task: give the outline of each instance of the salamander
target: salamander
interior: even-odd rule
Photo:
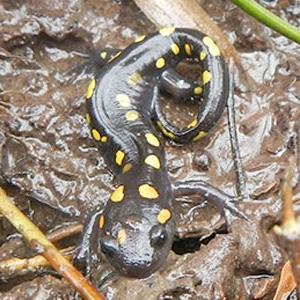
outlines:
[[[116,186],[109,199],[103,212],[95,212],[86,224],[80,250],[76,258],[79,262],[91,254],[90,248],[98,244],[110,263],[123,275],[141,278],[149,276],[163,265],[172,246],[175,232],[172,204],[175,188],[171,185],[167,170],[164,150],[158,130],[166,137],[178,143],[197,141],[207,133],[220,117],[226,104],[229,92],[229,73],[220,50],[214,41],[206,35],[196,30],[179,28],[164,28],[148,36],[142,36],[122,51],[106,50],[100,53],[103,64],[89,84],[86,96],[87,113],[86,118],[92,136],[107,164],[115,176]],[[169,122],[160,110],[159,99],[162,91],[181,98],[194,99],[199,100],[199,111],[196,118],[184,128],[178,128]],[[178,64],[186,59],[202,65],[202,73],[198,81],[185,80],[175,69]],[[222,192],[202,182],[195,182],[195,191],[210,197],[226,206],[226,198]],[[192,185],[181,185],[181,191],[190,191]],[[180,185],[176,188],[180,192]]]

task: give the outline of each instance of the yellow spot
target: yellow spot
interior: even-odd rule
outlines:
[[[96,86],[96,82],[95,79],[92,79],[88,87],[86,94],[86,99],[90,99],[92,97],[94,90]]]
[[[153,167],[153,168],[160,169],[160,162],[159,158],[155,155],[151,154],[152,155],[148,155],[145,159],[146,160],[144,160],[146,164]]]
[[[202,88],[199,86],[198,86],[194,88],[194,94],[196,95],[200,95],[202,92]]]
[[[91,123],[91,118],[89,114],[90,113],[86,113],[86,121],[89,126]]]
[[[125,156],[125,153],[123,151],[119,150],[116,152],[115,160],[116,164],[120,166],[121,166]]]
[[[105,51],[104,51],[100,53],[100,57],[104,60],[105,60],[107,56],[107,52]]]
[[[203,137],[204,137],[208,134],[206,132],[202,131],[200,131],[193,139],[193,141],[197,141]]]
[[[164,67],[165,65],[165,59],[163,58],[159,58],[156,62],[156,68],[160,69]]]
[[[203,84],[204,84],[208,83],[211,79],[212,76],[210,72],[206,70],[206,71],[203,72],[202,77]]]
[[[123,174],[127,172],[132,168],[132,164],[128,163],[124,165],[122,172]]]
[[[158,147],[160,146],[160,143],[158,139],[154,134],[150,133],[146,133],[145,136],[148,143],[153,146]]]
[[[116,97],[116,101],[118,101],[120,105],[120,106],[125,107],[129,107],[130,105],[130,101],[129,97],[125,94],[117,94]]]
[[[133,121],[137,120],[139,116],[137,112],[132,110],[133,111],[128,111],[125,115],[126,120],[129,121]]]
[[[143,35],[138,37],[135,39],[136,44],[137,43],[143,41],[145,39],[145,35]]]
[[[188,128],[192,128],[196,126],[198,121],[196,119],[192,121],[187,127]]]
[[[166,130],[162,125],[160,121],[157,121],[157,124],[159,128],[163,134],[171,139],[175,139],[176,137],[174,134]]]
[[[105,221],[104,217],[102,214],[99,220],[99,228],[102,229],[104,227]]]
[[[95,139],[93,140],[100,141],[101,139],[101,135],[100,134],[96,129],[92,129],[91,131],[92,137]]]
[[[120,245],[122,245],[126,240],[126,233],[125,229],[120,229],[118,232],[117,236],[117,240]]]
[[[141,184],[138,189],[140,194],[143,198],[151,199],[155,199],[159,197],[159,194],[154,187],[148,184]]]
[[[201,62],[202,61],[206,58],[206,54],[207,55],[205,51],[201,51],[199,57]]]
[[[167,28],[163,28],[159,30],[159,33],[163,36],[167,36],[173,33],[174,31],[175,33],[175,27],[165,27]]]
[[[108,137],[106,136],[102,136],[101,138],[101,142],[105,143],[106,141],[107,143]]]
[[[180,51],[180,49],[178,45],[174,43],[171,45],[171,51],[172,51],[174,55],[178,55]]]
[[[122,52],[123,51],[120,51],[117,53],[108,60],[108,62],[111,62],[112,61],[119,56]]]
[[[192,50],[190,45],[189,44],[185,44],[184,47],[185,51],[188,56],[191,56],[192,54]]]
[[[162,209],[157,216],[157,221],[161,224],[165,224],[171,217],[171,212],[167,209]]]
[[[219,56],[221,55],[220,50],[213,40],[209,37],[207,36],[203,38],[203,42],[207,47],[208,45],[209,51],[211,54],[211,55],[215,56]]]
[[[112,202],[119,202],[123,200],[124,196],[124,187],[125,186],[121,185],[120,186],[116,188],[116,190],[112,193],[110,198]]]
[[[138,84],[141,80],[142,82],[142,78],[140,74],[136,72],[132,74],[128,77],[128,81],[127,81],[130,85],[134,86]]]

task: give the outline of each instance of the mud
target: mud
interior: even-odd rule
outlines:
[[[103,208],[113,187],[113,179],[90,137],[85,120],[84,96],[91,74],[85,67],[88,55],[108,46],[122,48],[132,42],[136,36],[152,32],[155,28],[131,1],[82,1],[78,0],[50,1],[0,1],[0,182],[18,206],[45,232],[74,220],[82,222],[91,210]],[[271,227],[280,219],[280,189],[288,158],[293,154],[298,155],[299,145],[300,87],[300,49],[298,45],[262,26],[227,1],[198,1],[218,24],[239,52],[247,81],[237,72],[235,76],[235,105],[241,154],[247,180],[246,185],[250,198],[241,202],[240,206],[251,222],[227,215],[226,219],[221,216],[216,208],[195,197],[175,199],[175,213],[177,228],[177,239],[167,262],[162,270],[143,280],[133,280],[119,276],[105,261],[101,262],[92,277],[95,284],[109,299],[225,299],[272,299],[277,286],[281,268],[286,260],[285,255],[276,243]],[[206,137],[197,143],[179,146],[164,142],[171,180],[203,179],[231,195],[236,195],[236,182],[228,131],[226,112]],[[29,276],[0,281],[0,299],[71,299],[78,298],[68,284],[55,275],[33,274]],[[26,258],[33,253],[23,245],[14,251],[10,241],[16,231],[0,215],[0,261],[15,255]],[[296,26],[300,26],[300,4],[298,0],[263,2],[267,7]],[[179,106],[169,112],[173,120],[181,119],[187,125],[193,113]],[[300,189],[298,184],[298,170],[295,166],[295,208],[299,210]]]

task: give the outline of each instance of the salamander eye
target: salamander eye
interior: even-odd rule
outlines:
[[[154,246],[159,246],[163,245],[167,238],[167,232],[163,225],[156,225],[151,229],[150,234],[151,245]]]
[[[111,237],[103,237],[100,242],[102,252],[106,255],[110,255],[111,256],[117,252],[118,250],[118,245],[115,239]]]

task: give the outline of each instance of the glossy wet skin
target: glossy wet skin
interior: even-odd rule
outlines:
[[[167,28],[148,37],[141,38],[113,58],[108,59],[106,65],[98,71],[96,78],[91,81],[87,93],[87,121],[91,128],[91,134],[106,162],[115,175],[116,187],[111,195],[103,213],[99,218],[99,235],[101,247],[107,258],[116,270],[127,276],[145,278],[160,268],[164,263],[171,248],[175,231],[172,209],[173,194],[166,167],[165,156],[161,141],[157,132],[157,127],[167,137],[178,142],[196,141],[206,134],[220,116],[224,108],[228,95],[228,78],[227,69],[219,50],[210,38],[194,30]],[[160,90],[165,90],[175,96],[202,99],[198,115],[185,129],[179,129],[172,126],[161,113],[158,103]],[[200,82],[187,83],[174,71],[177,64],[185,58],[193,59],[203,64],[203,71]],[[101,53],[102,57],[107,57],[109,53]]]
[[[122,181],[126,182],[126,186],[124,186],[124,199],[118,202],[109,201],[105,210],[108,214],[103,216],[104,223],[100,233],[101,237],[101,249],[105,254],[110,263],[120,272],[126,276],[143,278],[148,276],[160,268],[165,261],[172,245],[175,231],[175,226],[171,211],[171,202],[173,198],[171,186],[168,180],[164,181],[165,187],[160,189],[158,198],[142,198],[138,190],[136,190],[136,185],[141,185],[145,178],[137,176],[139,171],[150,179],[153,187],[161,186],[160,182],[166,178],[166,171],[163,167],[159,172],[151,173],[145,169],[141,168],[135,172],[132,166],[133,170],[125,176],[119,176]],[[161,159],[163,159],[163,152],[162,154]]]
[[[115,268],[126,276],[143,278],[148,276],[159,269],[165,261],[172,246],[174,231],[174,223],[172,220],[165,226],[158,224],[154,224],[148,219],[139,215],[128,215],[122,223],[116,222],[111,230],[113,232],[112,236],[106,236],[101,239],[101,247],[107,258]]]

